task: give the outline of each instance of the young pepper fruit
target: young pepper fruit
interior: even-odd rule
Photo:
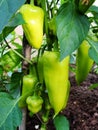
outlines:
[[[32,96],[28,96],[26,100],[26,102],[28,106],[28,110],[34,114],[38,113],[41,109],[42,108],[43,100],[41,96],[34,95]]]
[[[89,44],[85,39],[80,46],[77,51],[76,62],[76,76],[75,77],[78,84],[78,85],[85,80],[93,65],[94,61],[89,57],[88,53],[90,46]]]
[[[18,107],[24,108],[22,107],[26,107],[26,98],[31,95],[33,94],[35,86],[38,81],[36,76],[35,75],[28,74],[27,76],[26,74],[23,78],[22,92],[22,94],[18,104],[20,106]]]
[[[32,5],[28,4],[24,4],[20,9],[20,13],[21,13],[25,22],[22,26],[26,37],[30,45],[35,48],[38,49],[40,48],[42,43],[43,37],[43,28],[44,16],[44,12],[42,8]]]
[[[59,60],[60,56],[59,52],[55,52],[47,51],[43,54],[42,58],[43,60],[43,71],[45,83],[46,87],[48,91],[49,100],[51,105],[54,110],[55,114],[54,117],[63,109],[64,109],[67,103],[69,93],[70,89],[70,86],[68,78],[69,76],[69,59],[70,59],[68,55],[63,61],[62,59],[61,63]]]

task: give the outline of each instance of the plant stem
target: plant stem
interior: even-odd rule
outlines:
[[[45,19],[44,17],[45,21],[45,32],[47,37],[48,33],[48,26],[47,22],[48,24],[47,13],[46,4],[46,0],[43,0],[42,3],[42,7],[44,11],[45,16],[44,14]]]
[[[49,13],[48,15],[49,10],[48,12],[49,8],[47,11],[47,6],[46,8],[47,4],[46,6],[47,2],[49,2],[47,0],[44,0],[41,2],[42,6],[42,7],[44,11],[45,16],[44,14],[45,18],[43,19],[45,20],[44,24],[46,37],[46,41],[48,46],[48,50],[51,50],[51,43],[49,42],[51,42],[48,30],[48,23]]]
[[[31,45],[30,47],[25,36],[24,34],[23,36],[23,43],[22,41],[23,47],[23,54],[26,59],[31,60]],[[25,108],[23,108],[22,111],[23,114],[22,121],[21,125],[19,126],[19,130],[26,130],[26,119],[27,109]],[[24,75],[28,74],[28,70],[29,66],[28,68],[29,64],[28,62],[24,60],[22,63],[22,70],[24,74]],[[22,91],[22,88],[21,89]]]
[[[23,114],[22,121],[21,125],[19,126],[19,130],[26,130],[26,124],[25,126],[26,122],[26,116],[27,112],[26,108],[23,108],[22,111]]]
[[[23,56],[14,49],[11,48],[12,51],[14,52],[24,60],[30,64],[32,64],[32,62]]]
[[[8,47],[9,48],[20,57],[25,61],[29,63],[30,64],[32,64],[32,62],[23,56],[18,52],[10,46],[6,40],[5,38],[4,40],[5,42]]]
[[[46,124],[42,124],[40,130],[48,130],[46,128]]]

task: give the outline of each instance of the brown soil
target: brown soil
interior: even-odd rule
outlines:
[[[70,125],[70,130],[98,130],[98,87],[92,90],[89,89],[89,86],[94,83],[98,83],[98,75],[93,74],[89,74],[88,78],[82,83],[78,87],[75,81],[74,76],[71,76],[70,80],[71,82],[71,88],[70,95],[67,107],[62,112],[62,114],[66,116],[69,121]],[[28,117],[27,118],[27,130],[37,130],[36,126],[40,126],[40,121],[37,116],[33,116],[32,118]],[[54,127],[52,120],[50,118],[48,125],[46,126],[48,126],[47,130],[57,130]]]

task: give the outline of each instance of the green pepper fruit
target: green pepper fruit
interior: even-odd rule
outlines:
[[[54,110],[55,114],[54,116],[56,116],[64,107],[65,109],[65,107],[67,103],[69,92],[70,87],[68,78],[69,76],[69,59],[70,59],[68,55],[63,61],[62,59],[61,63],[59,60],[60,56],[59,52],[52,52],[46,51],[43,55],[43,68],[44,78],[46,86],[46,87],[48,91],[49,100],[51,105]]]
[[[26,102],[28,106],[28,110],[32,112],[34,114],[38,113],[41,109],[42,107],[43,101],[42,97],[34,95],[32,96],[28,96],[26,100]]]
[[[23,5],[20,9],[20,12],[22,15],[25,22],[22,26],[23,26],[23,29],[26,37],[28,41],[31,46],[37,49],[39,49],[41,46],[43,38],[43,25],[44,17],[44,13],[42,9],[42,8],[32,5],[28,4]]]
[[[94,61],[89,57],[88,53],[90,46],[89,44],[85,39],[80,46],[77,51],[76,62],[76,76],[75,77],[78,84],[79,84],[85,80],[93,65]]]
[[[19,107],[24,108],[22,107],[26,107],[26,98],[31,95],[33,94],[35,87],[35,86],[37,83],[37,77],[34,75],[27,74],[29,75],[25,75],[23,78],[22,92],[22,94],[20,98],[19,103],[18,102]]]
[[[6,72],[11,71],[21,62],[21,57],[17,55],[14,51],[10,49],[10,50],[7,51],[0,59],[0,64]],[[22,51],[18,49],[14,50],[21,54],[22,52]]]
[[[83,14],[87,11],[90,6],[96,1],[94,0],[79,0],[79,6],[78,4],[79,8],[78,6],[80,12]]]

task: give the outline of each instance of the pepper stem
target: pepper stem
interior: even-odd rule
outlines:
[[[30,0],[30,5],[33,5],[34,7],[34,0]]]

